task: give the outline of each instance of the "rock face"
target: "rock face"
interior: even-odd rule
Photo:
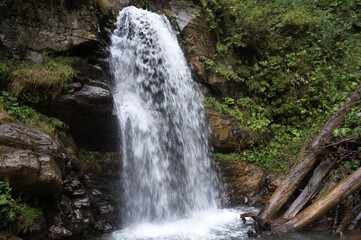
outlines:
[[[2,123],[0,127],[0,180],[8,180],[14,193],[20,194],[24,197],[31,197],[38,196],[39,203],[43,210],[48,229],[39,235],[44,235],[48,239],[60,239],[77,236],[82,237],[91,236],[112,230],[119,226],[118,219],[118,210],[115,203],[120,196],[118,184],[116,179],[120,179],[119,170],[121,162],[117,154],[105,154],[102,159],[90,159],[83,155],[79,156],[71,139],[62,144],[68,147],[64,150],[56,139],[45,133],[38,130],[21,124],[11,123]],[[59,201],[55,201],[51,196],[59,196]]]
[[[46,102],[44,108],[47,114],[57,117],[69,125],[71,134],[78,145],[85,146],[90,149],[104,151],[116,151],[119,147],[118,138],[118,128],[116,115],[114,114],[113,97],[110,91],[110,79],[103,69],[97,64],[91,64],[81,60],[78,60],[71,65],[78,73],[66,94],[63,94],[57,97],[54,102]]]
[[[213,110],[207,109],[206,111],[210,127],[212,132],[211,135],[211,143],[214,148],[215,152],[230,152],[245,148],[245,147],[249,146],[251,142],[256,142],[255,136],[250,132],[246,130],[241,130],[238,123],[234,120],[228,117],[224,116]]]
[[[59,143],[47,134],[35,129],[24,125],[7,123],[9,124],[0,124],[0,180],[8,179],[12,188],[16,191],[27,195],[29,194],[33,195],[53,193],[59,191],[62,182],[61,165],[63,158],[61,149]]]
[[[69,237],[76,239],[92,239],[102,233],[113,231],[119,226],[118,217],[118,210],[116,203],[120,195],[120,189],[117,183],[114,179],[120,179],[118,168],[120,163],[118,154],[108,154],[104,155],[104,159],[89,159],[82,155],[77,157],[71,149],[66,149],[70,156],[70,162],[66,165],[65,176],[59,209],[53,218],[53,225],[50,226],[49,231],[48,238],[53,239],[63,239]]]
[[[185,55],[192,71],[198,81],[210,87],[217,95],[239,98],[244,95],[245,89],[242,85],[233,81],[229,81],[219,75],[207,70],[204,63],[201,59],[201,57],[212,59],[216,51],[216,45],[217,41],[214,33],[210,31],[209,25],[202,16],[195,14],[196,10],[195,6],[189,2],[185,4],[180,4],[179,1],[171,1],[170,4],[172,15],[176,20],[181,31],[181,37],[185,45]],[[232,56],[229,56],[223,59],[223,63],[227,69],[232,70]]]
[[[261,196],[261,192],[264,185],[265,177],[263,172],[258,168],[252,165],[244,163],[240,163],[216,159],[220,170],[222,180],[224,184],[225,189],[225,205],[231,207],[243,205],[255,206],[259,206],[263,204],[264,200]]]
[[[185,55],[188,61],[190,67],[192,71],[195,75],[196,79],[206,84],[209,84],[208,73],[203,62],[200,58],[203,56],[210,58],[215,54],[216,45],[216,41],[214,35],[209,31],[209,27],[204,19],[200,17],[191,18],[187,25],[183,26],[183,31],[182,29],[181,35],[183,39],[186,44],[186,48]],[[176,6],[172,6],[173,12],[173,16],[177,19],[179,19],[179,10]],[[189,13],[193,11],[194,7],[190,5],[185,12]],[[181,19],[177,21],[186,22],[182,19]]]
[[[36,50],[50,49],[57,51],[66,51],[73,47],[82,44],[94,44],[97,39],[97,21],[95,12],[89,4],[77,5],[76,1],[52,1],[22,0],[13,0],[6,3],[0,10],[0,42],[8,49],[26,48]]]
[[[224,188],[224,197],[223,201],[225,206],[230,207],[240,206],[244,205],[260,207],[264,205],[267,199],[269,199],[272,194],[276,189],[283,179],[283,175],[273,173],[269,174],[264,173],[260,168],[254,165],[243,162],[235,162],[219,159],[215,159],[216,164],[217,163]]]

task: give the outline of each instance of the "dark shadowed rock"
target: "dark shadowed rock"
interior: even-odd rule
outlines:
[[[76,143],[81,146],[85,146],[89,149],[100,151],[114,151],[119,148],[117,115],[114,114],[113,96],[111,92],[110,80],[107,74],[100,66],[92,64],[80,60],[72,63],[72,66],[78,73],[73,82],[70,86],[66,94],[62,94],[57,97],[54,102],[46,102],[44,107],[46,114],[57,117],[66,123],[69,127],[70,132]]]
[[[11,123],[13,124],[0,124],[0,180],[8,179],[12,188],[16,191],[26,194],[36,195],[41,194],[55,193],[59,191],[62,183],[61,163],[63,158],[61,148],[58,142],[49,135],[36,129],[24,125]]]

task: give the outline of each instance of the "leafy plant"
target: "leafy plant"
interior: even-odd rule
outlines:
[[[58,119],[46,116],[37,112],[32,108],[27,106],[20,103],[17,97],[11,95],[10,93],[3,91],[0,97],[0,106],[3,106],[4,110],[6,110],[8,114],[16,119],[21,122],[40,129],[41,130],[50,134],[58,134],[62,132],[67,129],[67,125]]]
[[[34,231],[39,230],[40,226],[40,222],[43,214],[41,209],[32,207],[27,204],[22,202],[20,198],[14,199],[11,194],[11,189],[7,181],[0,181],[0,230],[11,229],[15,234],[22,233],[30,233]]]

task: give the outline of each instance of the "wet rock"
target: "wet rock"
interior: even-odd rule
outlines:
[[[225,205],[232,207],[242,205],[256,206],[260,206],[264,204],[265,199],[261,196],[262,186],[262,179],[264,175],[263,171],[257,167],[253,165],[244,163],[240,163],[216,159],[220,170],[222,180],[225,185]]]
[[[81,220],[83,220],[83,216],[82,212],[78,209],[77,208],[74,212],[76,217],[76,219]]]
[[[55,193],[59,191],[62,183],[61,163],[63,159],[61,148],[58,142],[49,135],[36,129],[24,125],[11,123],[10,124],[0,124],[0,180],[8,179],[12,188],[16,191],[26,194],[36,195],[40,194]]]
[[[77,197],[81,197],[85,196],[85,191],[82,189],[78,189],[80,190],[77,190],[73,192],[73,196]]]
[[[169,2],[170,6],[173,16],[175,16],[177,23],[181,31],[194,19],[196,18],[195,14],[194,13],[196,10],[196,8],[190,3],[189,2],[185,3],[181,3],[178,1],[173,1],[175,0]]]
[[[210,127],[212,131],[211,136],[211,143],[214,148],[215,152],[229,152],[237,150],[244,148],[257,141],[257,140],[253,133],[249,131],[244,129],[242,130],[237,122],[229,117],[224,116],[213,110],[207,109],[206,111]]]
[[[72,206],[72,202],[67,196],[63,195],[60,203],[61,208],[64,214],[65,213],[67,215],[72,214],[73,210]]]
[[[41,53],[34,51],[28,51],[26,54],[25,58],[30,61],[34,63],[38,64],[43,62],[43,55],[42,57]]]
[[[185,55],[188,61],[190,67],[192,71],[196,76],[197,80],[198,80],[204,83],[209,84],[208,73],[202,60],[201,61],[201,56],[205,57],[210,58],[215,54],[216,44],[216,40],[214,35],[209,31],[209,27],[206,21],[200,17],[192,18],[188,24],[186,25],[181,33],[183,40],[186,44],[187,48],[186,47]],[[177,14],[173,15],[177,18]]]
[[[59,51],[66,51],[74,47],[81,45],[87,45],[96,43],[97,39],[97,30],[98,26],[95,12],[90,4],[84,5],[80,5],[75,2],[71,5],[69,1],[58,1],[46,2],[34,0],[12,0],[4,8],[0,9],[0,33],[2,37],[0,39],[3,45],[9,49],[14,49],[24,47],[38,51],[48,49]]]
[[[208,23],[204,20],[204,16],[198,16],[195,14],[196,8],[190,1],[185,4],[179,4],[178,1],[171,1],[170,4],[172,15],[176,20],[181,31],[181,37],[185,45],[185,54],[192,72],[197,80],[211,88],[218,95],[226,97],[239,98],[245,96],[246,90],[245,85],[226,79],[222,76],[214,73],[210,70],[207,70],[204,62],[200,57],[205,57],[211,60],[214,56],[216,51],[216,45],[217,41],[214,33],[210,31]],[[227,56],[223,57],[220,61],[225,69],[225,70],[236,71],[233,68],[235,59],[231,52]]]
[[[75,102],[79,107],[99,113],[101,115],[108,113],[108,114],[112,112],[113,108],[113,99],[111,94],[110,91],[101,87],[96,86],[92,86],[85,84],[80,90],[74,93],[75,98]]]
[[[75,208],[79,208],[77,209],[84,208],[90,208],[90,201],[88,197],[83,197],[85,198],[76,199],[73,203]]]
[[[51,239],[63,239],[69,237],[70,237],[74,234],[73,233],[64,227],[60,226],[56,226],[54,225],[50,227],[49,231],[50,235],[49,233]]]
[[[77,61],[71,64],[73,68],[78,71],[75,81],[67,94],[59,95],[54,102],[45,102],[43,108],[46,109],[46,114],[59,118],[66,123],[69,127],[70,132],[76,143],[81,146],[85,146],[89,149],[100,151],[115,151],[119,149],[117,116],[115,114],[113,102],[113,97],[110,91],[110,81],[106,73],[98,66],[90,64],[84,61]]]

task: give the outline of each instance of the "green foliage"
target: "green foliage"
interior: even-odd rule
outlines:
[[[34,109],[22,104],[19,101],[17,97],[13,96],[7,92],[3,91],[0,96],[0,107],[7,111],[8,114],[16,119],[20,122],[24,123],[39,129],[50,134],[58,134],[62,132],[67,129],[67,125],[61,121],[55,118],[48,117],[35,111]]]
[[[239,122],[240,129],[246,127],[252,131],[260,135],[268,132],[268,127],[271,122],[269,118],[269,111],[261,106],[253,102],[249,97],[241,98],[236,101],[232,98],[228,97],[223,98],[223,103],[221,103],[211,96],[207,96],[205,99],[205,105],[209,108],[213,109],[222,114],[228,115],[235,120]]]
[[[320,1],[302,0],[291,1],[281,0],[270,1],[236,0],[198,0],[200,15],[208,21],[210,30],[217,36],[216,54],[210,58],[201,57],[206,68],[230,81],[241,82],[247,93],[246,98],[234,99],[234,104],[224,95],[222,103],[210,98],[206,99],[206,104],[223,114],[227,114],[240,122],[240,126],[262,135],[263,139],[259,145],[245,151],[242,155],[244,159],[261,165],[266,169],[287,169],[297,156],[297,152],[310,131],[320,129],[327,119],[349,96],[361,79],[360,71],[361,67],[361,31],[360,33],[361,3],[357,0],[335,1],[318,0]],[[361,133],[359,118],[354,117],[360,112],[353,111],[342,127],[334,132],[334,137],[357,135]],[[233,62],[232,69],[228,67],[228,62]],[[231,52],[233,60],[228,60]]]
[[[11,70],[6,62],[5,62],[1,60],[0,61],[0,87],[5,87],[11,74]]]
[[[25,62],[15,66],[12,72],[12,92],[15,96],[19,96],[21,94],[40,92],[44,95],[52,97],[53,99],[61,92],[68,87],[69,82],[76,74],[76,72],[69,64],[70,59],[62,57],[58,57],[54,59],[49,59],[47,56],[43,63],[39,64],[33,64]]]
[[[295,128],[288,126],[283,126],[275,124],[271,126],[274,134],[275,134],[270,141],[242,152],[242,160],[255,164],[263,168],[266,172],[270,171],[277,172],[287,173],[292,165],[296,160],[306,138],[306,131]]]
[[[222,154],[224,153],[214,153],[213,156],[215,158],[227,161],[238,162],[242,162],[242,159],[240,155],[236,153]]]
[[[103,162],[106,158],[106,156],[104,154],[97,151],[88,151],[84,149],[82,151],[81,149],[81,153],[85,156],[86,159],[91,161],[94,162]]]
[[[207,57],[201,56],[200,58],[204,63],[206,67],[206,69],[213,71],[214,73],[218,74],[223,77],[227,80],[230,81],[239,82],[243,82],[244,80],[244,79],[236,74],[232,69],[228,69],[224,64],[217,62],[217,64],[214,60],[206,58]]]
[[[359,108],[355,107],[351,109],[351,110],[346,116],[342,125],[342,126],[334,130],[333,135],[335,137],[345,137],[356,136],[361,137],[361,112]]]
[[[0,181],[0,230],[11,230],[14,234],[23,233],[30,233],[34,231],[39,230],[40,226],[39,224],[43,214],[41,209],[32,207],[27,204],[22,202],[20,198],[14,199],[11,194],[11,189],[7,181]]]
[[[360,168],[361,164],[360,159],[349,159],[351,160],[344,161],[340,164],[339,164],[337,168],[332,170],[330,174],[331,180],[336,181],[334,182],[339,182],[345,178],[350,175],[359,168]]]

